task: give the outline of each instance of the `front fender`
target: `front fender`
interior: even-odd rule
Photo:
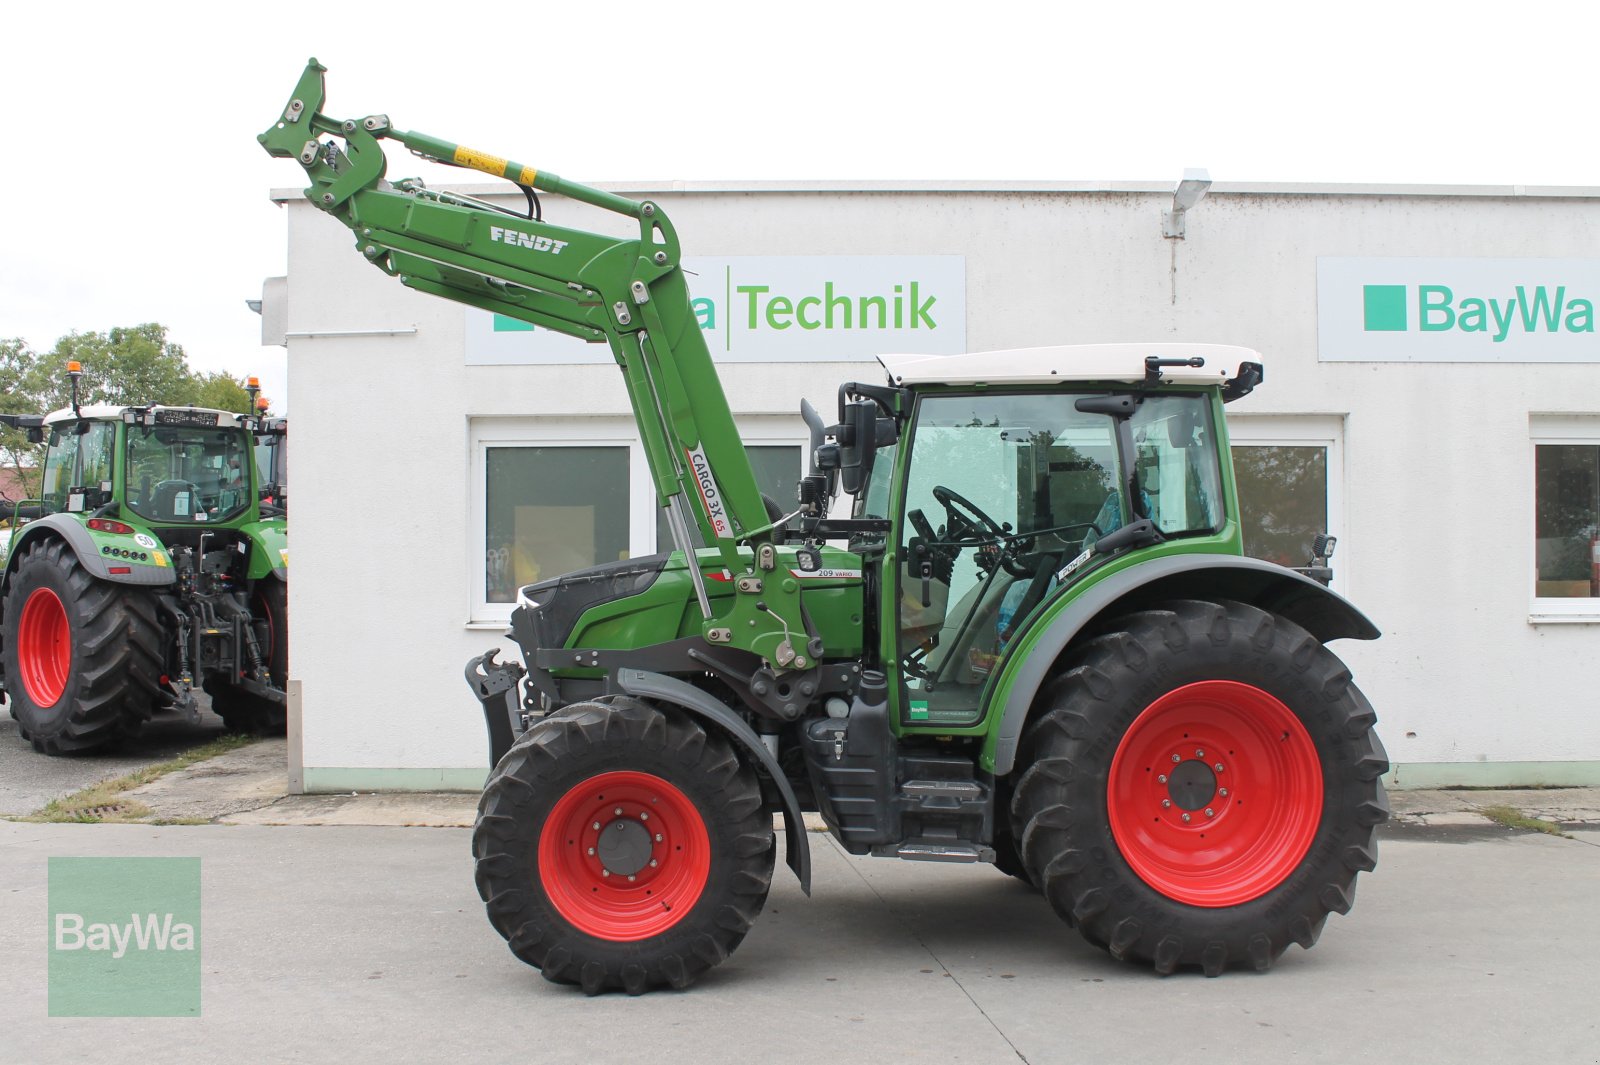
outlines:
[[[809,844],[798,800],[777,762],[756,733],[742,718],[712,696],[682,680],[660,674],[634,669],[617,670],[617,684],[623,691],[638,697],[670,703],[713,724],[728,736],[772,778],[782,798],[786,841],[786,861],[797,877],[804,892],[810,895],[810,867]]]
[[[1340,638],[1377,639],[1381,632],[1364,614],[1338,594],[1303,575],[1280,566],[1247,557],[1198,554],[1178,554],[1159,557],[1116,572],[1049,609],[1012,642],[1013,653],[1008,656],[989,701],[1004,708],[997,727],[990,730],[979,763],[999,777],[1012,771],[1020,738],[1039,688],[1054,667],[1060,656],[1087,626],[1106,614],[1120,615],[1175,599],[1234,599],[1290,619],[1324,643]]]

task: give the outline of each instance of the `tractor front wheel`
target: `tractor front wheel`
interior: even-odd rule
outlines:
[[[1240,603],[1185,601],[1127,616],[1115,631],[1088,642],[1044,690],[1024,742],[1010,814],[1025,868],[1063,919],[1118,958],[1145,961],[1162,973],[1195,966],[1213,977],[1235,963],[1266,970],[1291,943],[1313,946],[1330,912],[1350,911],[1357,874],[1376,866],[1376,828],[1389,814],[1380,778],[1389,764],[1373,728],[1376,717],[1339,660],[1306,631],[1286,619]]]
[[[773,830],[754,772],[725,739],[682,713],[628,701],[576,704],[534,724],[503,758],[484,789],[473,838],[477,885],[491,922],[517,956],[555,983],[577,983],[589,994],[619,989],[635,995],[658,986],[685,987],[736,949],[760,911],[770,887],[775,853]]]
[[[12,713],[24,737],[41,753],[73,754],[106,745],[138,731],[152,711],[160,678],[163,633],[153,598],[141,589],[99,580],[87,572],[63,540],[36,540],[20,560],[6,597],[3,639],[4,669]]]

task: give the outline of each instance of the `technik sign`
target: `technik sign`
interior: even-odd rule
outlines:
[[[721,362],[847,361],[869,359],[885,352],[956,354],[966,351],[964,256],[733,256],[729,257],[688,257],[684,262],[694,311],[714,359]],[[473,365],[612,363],[608,348],[469,307],[466,311],[466,364]]]
[[[1600,259],[1353,258],[1323,257],[1318,259],[1319,360],[1324,361],[1510,362],[1600,362],[1600,335],[1596,334],[1595,302],[1600,299]]]

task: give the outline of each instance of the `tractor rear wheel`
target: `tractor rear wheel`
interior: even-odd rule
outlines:
[[[1086,644],[1044,689],[1024,742],[1010,815],[1025,867],[1063,919],[1118,958],[1146,962],[1162,973],[1197,966],[1210,977],[1237,963],[1265,971],[1291,943],[1313,946],[1330,912],[1350,911],[1358,873],[1376,867],[1376,828],[1389,814],[1381,779],[1388,759],[1373,729],[1375,715],[1339,660],[1306,631],[1284,618],[1235,602],[1184,601],[1128,616],[1113,631]]]
[[[258,581],[252,593],[251,601],[257,636],[272,684],[281,690],[287,686],[288,629],[287,587],[285,581],[269,576]],[[204,688],[211,697],[212,709],[232,732],[282,735],[286,727],[286,706],[218,678],[206,680]]]
[[[3,636],[4,668],[13,714],[23,735],[41,752],[51,754],[77,753],[106,745],[138,731],[151,714],[158,690],[164,635],[154,599],[143,589],[101,581],[89,574],[63,540],[36,540],[22,557],[7,594]]]
[[[771,883],[775,852],[772,826],[755,774],[726,739],[684,714],[626,699],[611,703],[578,703],[534,724],[503,758],[484,789],[473,837],[477,885],[492,924],[507,940],[513,953],[555,983],[577,983],[590,995],[617,988],[634,995],[659,986],[683,988],[733,952],[761,910]]]

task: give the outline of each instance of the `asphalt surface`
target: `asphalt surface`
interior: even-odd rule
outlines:
[[[487,924],[472,884],[467,832],[459,829],[211,826],[187,827],[6,824],[0,827],[0,998],[8,1004],[0,1060],[18,1065],[112,1062],[503,1062],[886,1063],[1273,1062],[1593,1062],[1600,1058],[1591,951],[1600,940],[1600,832],[1581,828],[1576,837],[1429,829],[1436,839],[1385,838],[1377,873],[1364,876],[1354,913],[1334,919],[1313,951],[1291,948],[1271,973],[1157,977],[1086,946],[1031,891],[985,866],[947,866],[846,857],[827,837],[814,833],[815,895],[807,900],[781,865],[767,909],[737,953],[690,991],[592,998],[551,984],[513,958]],[[72,855],[199,855],[203,893],[203,1016],[189,1019],[49,1019],[46,1014],[46,857]]]
[[[201,721],[193,725],[176,713],[164,712],[149,721],[139,736],[126,740],[112,749],[62,757],[53,757],[35,752],[19,735],[17,723],[11,716],[9,704],[0,707],[0,817],[25,815],[34,812],[53,799],[70,794],[96,782],[170,759],[186,750],[215,739],[225,733],[221,719],[210,712],[208,697],[200,694]]]

